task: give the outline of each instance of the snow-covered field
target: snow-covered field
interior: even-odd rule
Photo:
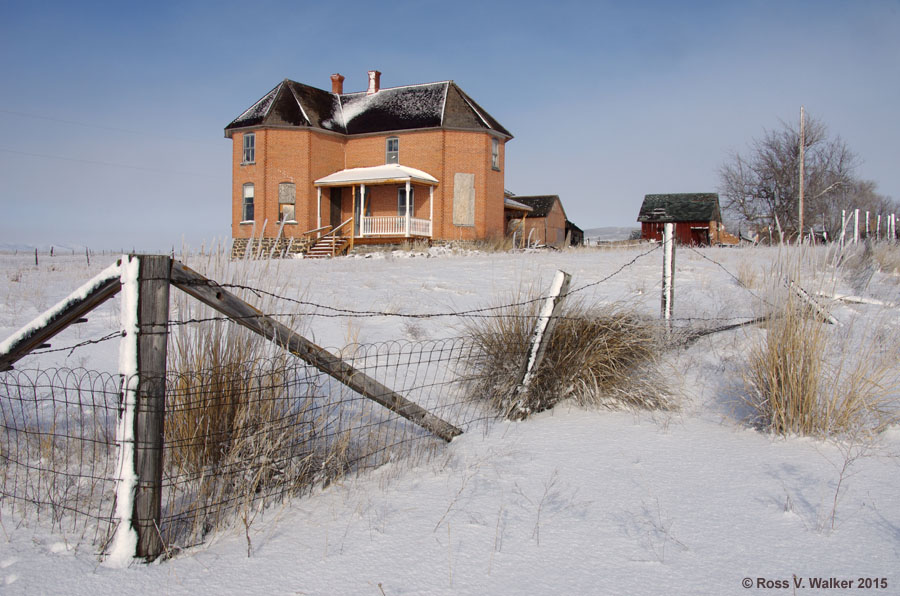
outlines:
[[[0,592],[15,594],[375,594],[703,594],[780,593],[819,594],[900,593],[900,426],[893,426],[875,440],[835,442],[809,438],[778,438],[749,427],[742,399],[741,371],[747,350],[764,332],[753,326],[715,334],[666,354],[661,369],[682,406],[678,413],[588,411],[565,405],[520,423],[496,422],[486,434],[463,434],[428,462],[412,466],[398,462],[258,515],[246,532],[243,524],[218,532],[211,541],[164,562],[116,569],[100,564],[92,547],[72,544],[43,526],[12,516],[6,503],[0,507]],[[412,313],[458,311],[518,300],[529,289],[546,290],[558,268],[573,274],[572,287],[587,301],[621,302],[658,317],[662,254],[641,249],[512,254],[398,253],[327,261],[287,261],[268,266],[266,276],[278,278],[278,293],[343,308]],[[682,324],[711,327],[759,315],[761,287],[742,288],[731,274],[761,281],[778,258],[778,248],[679,250],[676,259],[675,315]],[[34,267],[33,256],[0,255],[0,341],[107,266],[112,259],[57,256]],[[440,339],[460,334],[459,321],[452,318],[417,319],[312,317],[307,324],[310,337],[324,347],[399,339]],[[849,336],[879,331],[878,340],[893,350],[900,319],[895,306],[835,303],[830,308]],[[815,288],[900,304],[900,276],[877,272],[862,285],[857,274],[825,272]],[[80,366],[115,372],[119,347],[113,340],[24,359],[16,367]],[[51,342],[55,349],[105,335],[119,328],[116,299]],[[816,578],[847,580],[853,587],[815,589]],[[186,264],[206,273],[207,259],[193,257]]]

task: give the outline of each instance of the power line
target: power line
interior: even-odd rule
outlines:
[[[70,157],[14,150],[0,147],[0,152],[22,155],[32,157],[65,161],[112,167],[172,175],[173,174],[221,180],[221,176],[215,176],[207,174],[166,169],[159,169],[133,165]]]

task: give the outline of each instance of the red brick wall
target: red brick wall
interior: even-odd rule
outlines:
[[[391,135],[399,138],[399,163],[424,171],[440,180],[434,191],[433,234],[435,239],[482,239],[504,234],[503,202],[505,157],[505,139],[500,141],[500,171],[491,168],[491,135],[487,132],[431,130],[348,138],[343,136],[302,129],[256,129],[256,165],[242,165],[243,133],[233,133],[233,209],[232,234],[236,239],[250,236],[252,225],[241,224],[242,192],[243,184],[250,182],[255,185],[255,206],[256,234],[259,235],[263,221],[267,219],[266,236],[274,236],[278,231],[278,185],[284,181],[296,184],[296,224],[284,226],[284,235],[293,236],[317,227],[317,195],[314,180],[346,168],[373,166],[385,163],[385,141]],[[470,173],[475,175],[475,226],[457,226],[453,224],[453,182],[455,173]],[[373,186],[373,215],[392,215],[397,213],[397,186]],[[415,192],[415,217],[427,219],[430,211],[428,187],[418,186]],[[345,188],[342,199],[342,222],[352,213],[352,193]],[[330,191],[323,188],[322,207],[322,224],[328,224],[330,215]]]

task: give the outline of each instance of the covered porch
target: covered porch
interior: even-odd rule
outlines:
[[[345,169],[316,180],[314,184],[317,190],[317,222],[319,227],[328,226],[337,227],[338,223],[353,219],[352,234],[358,244],[395,242],[407,239],[431,239],[433,234],[434,190],[439,181],[426,172],[397,164],[387,164],[379,166]],[[331,195],[326,200],[323,196],[323,188]],[[427,191],[427,204],[422,198]],[[349,198],[343,190],[349,188]]]

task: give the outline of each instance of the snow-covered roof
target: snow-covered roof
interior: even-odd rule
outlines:
[[[511,134],[452,81],[403,86],[383,89],[371,94],[365,92],[336,94],[300,83],[285,79],[225,127],[225,135],[229,137],[234,129],[258,126],[291,127],[307,127],[351,135],[431,128],[444,128],[489,131],[511,138]]]
[[[565,212],[560,199],[558,195],[536,195],[532,196],[516,196],[516,201],[527,205],[533,209],[530,217],[546,217],[552,209],[554,204],[558,202],[565,217]]]
[[[676,222],[699,221],[721,221],[718,193],[677,193],[675,194],[651,194],[645,195],[637,221],[642,222]]]
[[[316,180],[314,184],[318,186],[343,186],[353,184],[384,184],[410,181],[416,183],[431,185],[438,185],[438,179],[423,171],[398,164],[386,164],[377,166],[345,169]]]

